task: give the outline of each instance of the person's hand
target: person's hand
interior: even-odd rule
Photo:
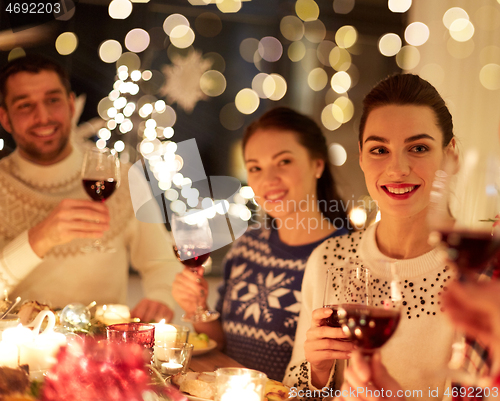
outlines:
[[[131,312],[131,317],[135,318],[139,318],[142,322],[158,322],[164,318],[166,323],[170,322],[173,318],[174,314],[173,310],[167,305],[163,303],[145,298],[141,300]]]
[[[443,293],[442,298],[443,304],[445,311],[457,328],[462,331],[467,335],[476,339],[489,348],[493,362],[492,371],[493,374],[500,374],[500,281],[490,281],[492,282],[470,283],[464,284],[456,282],[450,284],[447,291]]]
[[[197,306],[206,306],[208,291],[208,284],[202,275],[192,272],[189,268],[185,268],[181,273],[177,274],[172,286],[172,294],[175,300],[188,316],[194,315],[196,311]]]
[[[334,399],[337,401],[366,401],[399,400],[404,400],[404,392],[399,384],[387,371],[381,360],[380,353],[376,351],[368,361],[360,352],[356,351],[352,353],[349,367],[344,371],[344,382],[340,391],[341,396]]]
[[[108,208],[102,203],[89,200],[66,199],[61,201],[51,213],[42,221],[28,231],[29,242],[33,250],[39,257],[43,257],[49,250],[58,245],[65,244],[76,238],[98,238],[102,237],[103,233],[109,229],[110,218]]]
[[[306,340],[304,344],[305,357],[311,366],[312,383],[315,387],[320,388],[326,385],[333,363],[335,359],[346,359],[350,358],[350,354],[354,349],[354,345],[350,342],[341,340],[349,337],[343,333],[341,328],[334,328],[325,325],[325,320],[333,313],[331,309],[327,308],[321,308],[313,311],[311,327],[306,334]]]

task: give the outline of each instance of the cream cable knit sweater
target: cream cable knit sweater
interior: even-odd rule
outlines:
[[[443,264],[436,249],[413,259],[402,260],[397,264],[404,294],[401,319],[395,333],[381,350],[382,359],[390,374],[402,385],[403,389],[416,390],[413,397],[407,397],[407,400],[442,400],[446,385],[443,370],[449,359],[453,334],[453,328],[441,311],[439,296],[451,278],[451,273]],[[336,266],[346,257],[359,257],[373,267],[378,260],[388,260],[377,248],[375,234],[377,225],[373,225],[365,231],[327,240],[311,254],[306,267],[302,288],[302,304],[292,357],[285,376],[285,383],[290,386],[314,389],[310,383],[310,365],[305,361],[304,348],[306,333],[310,326],[313,310],[323,306],[323,301],[326,272],[329,267]],[[337,360],[336,368],[338,372],[335,376],[336,388],[341,384],[344,361]],[[376,271],[375,274],[380,277],[381,290],[388,276],[385,271]],[[433,397],[429,394],[429,390],[435,390],[439,388],[439,398]]]
[[[127,177],[128,166],[122,166],[121,185],[106,203],[110,210],[111,227],[101,240],[117,249],[116,253],[95,252],[82,254],[79,247],[90,244],[91,240],[74,240],[67,244],[55,247],[42,259],[35,254],[29,245],[27,231],[45,218],[58,203],[64,198],[90,199],[84,191],[80,178],[82,152],[73,145],[73,151],[67,158],[56,164],[48,166],[36,165],[22,158],[17,151],[0,161],[0,292],[7,288],[11,298],[21,296],[23,300],[35,300],[48,303],[53,307],[62,307],[71,302],[88,303],[95,300],[98,304],[113,303],[126,303],[129,264],[141,273],[146,297],[174,306],[171,294],[171,284],[176,273],[182,270],[182,265],[176,260],[172,250],[171,240],[163,224],[148,224],[140,222],[135,218],[130,198]]]

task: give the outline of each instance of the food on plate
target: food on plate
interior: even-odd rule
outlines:
[[[207,334],[203,333],[198,334],[196,333],[190,333],[188,338],[188,342],[192,344],[193,344],[195,350],[197,349],[201,349],[208,348],[209,344],[209,338]]]
[[[212,400],[214,399],[215,391],[215,372],[205,372],[203,373],[193,372],[178,374],[172,377],[172,382],[178,387],[180,391],[184,392],[196,397]]]
[[[274,380],[268,379],[266,383],[265,390],[265,398],[268,401],[283,401],[289,399],[289,393],[290,389],[282,383]]]
[[[172,383],[178,387],[180,391],[187,393],[193,396],[210,400],[214,400],[215,388],[215,372],[205,372],[201,373],[195,372],[189,372],[187,373],[181,373],[172,377]],[[289,399],[289,388],[280,382],[274,380],[268,379],[265,388],[265,401],[284,401]]]

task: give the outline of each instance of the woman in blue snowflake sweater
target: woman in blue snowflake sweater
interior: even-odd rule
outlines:
[[[217,309],[221,314],[221,319],[214,322],[193,324],[196,331],[206,333],[218,343],[225,353],[247,367],[263,371],[271,379],[282,380],[292,352],[301,302],[301,285],[306,262],[313,249],[326,239],[347,233],[347,221],[345,213],[335,189],[332,175],[328,167],[328,153],[326,141],[318,125],[311,119],[288,108],[281,107],[269,111],[248,127],[243,139],[243,151],[248,177],[248,184],[252,187],[257,202],[266,215],[263,222],[249,228],[247,232],[234,243],[224,262],[224,280],[219,290],[220,296]],[[196,304],[193,300],[201,295],[206,303],[207,283],[186,268],[176,279],[173,285],[173,297],[186,312],[193,314]]]

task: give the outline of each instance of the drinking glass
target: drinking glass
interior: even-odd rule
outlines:
[[[163,378],[169,377],[179,373],[183,373],[187,372],[192,355],[194,346],[192,344],[184,342],[176,342],[172,343],[166,343],[162,345],[155,345],[154,361],[154,365]]]
[[[171,220],[171,227],[174,240],[174,252],[181,263],[182,263],[202,279],[204,270],[203,265],[209,258],[213,242],[212,235],[208,220],[202,211],[182,216],[173,214]],[[201,304],[201,300],[197,298],[197,305],[195,314],[191,315],[183,314],[182,320],[188,322],[207,322],[215,320],[219,317],[219,312],[208,310]]]
[[[375,275],[370,267],[366,267],[360,259],[348,259],[342,268],[342,273],[336,284],[339,301],[337,315],[343,331],[358,348],[365,357],[371,357],[374,351],[384,345],[391,337],[397,328],[400,319],[402,294],[399,279],[396,273],[396,262],[380,261],[376,269],[380,274]],[[390,291],[379,289],[381,280],[387,280]]]
[[[429,239],[430,244],[440,247],[448,260],[455,269],[458,280],[462,282],[472,282],[477,280],[491,259],[500,250],[500,226],[494,226],[500,207],[499,185],[500,181],[500,160],[496,154],[481,155],[477,149],[471,149],[465,152],[459,174],[455,176],[458,166],[456,158],[446,156],[442,167],[436,174],[431,194],[431,202],[428,215],[428,222],[431,232]],[[466,367],[466,339],[462,332],[457,331],[452,346],[452,352],[446,373],[453,382],[473,385],[479,383],[479,379],[469,372]]]
[[[144,323],[121,323],[107,326],[106,331],[107,338],[109,342],[118,343],[134,343],[139,345],[147,351],[148,357],[147,359],[152,361],[155,342],[155,325]]]
[[[120,179],[120,171],[119,160],[115,151],[107,148],[102,149],[94,148],[90,148],[85,151],[83,162],[81,176],[83,185],[86,192],[94,201],[103,202],[111,196],[119,185]],[[100,239],[96,239],[91,246],[82,247],[82,251],[87,252],[99,251],[100,252],[117,252],[114,248],[103,245]]]

